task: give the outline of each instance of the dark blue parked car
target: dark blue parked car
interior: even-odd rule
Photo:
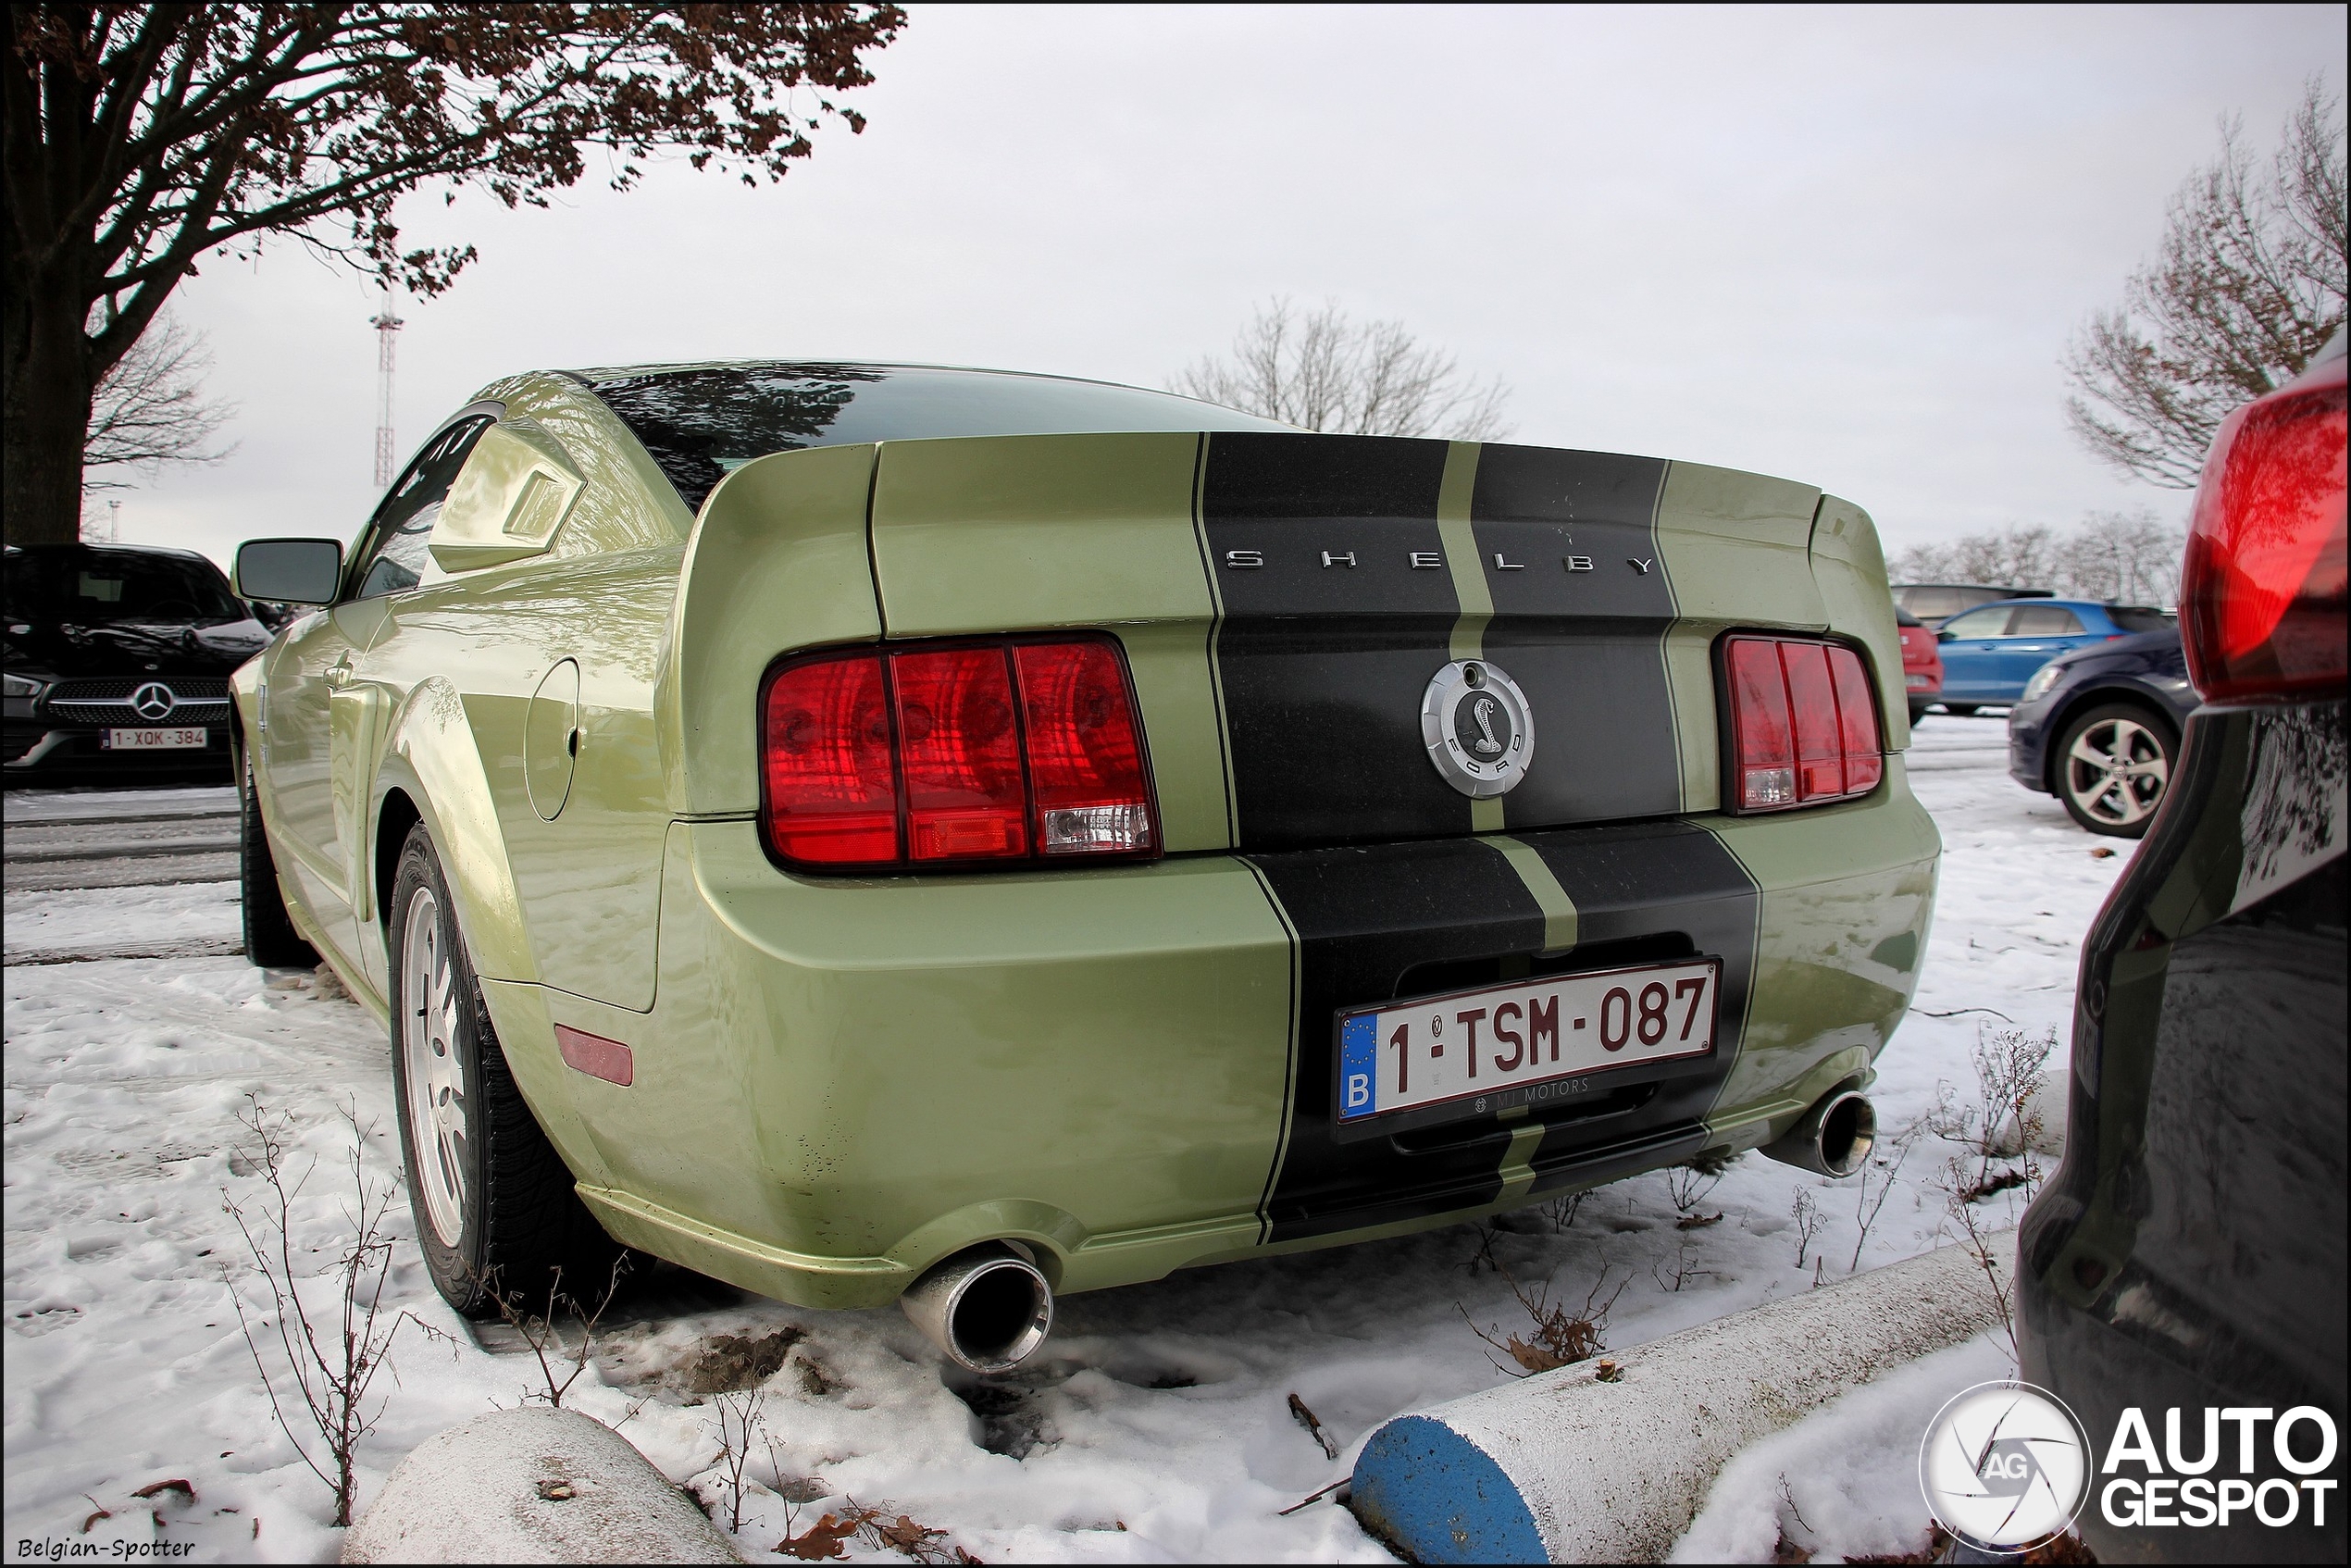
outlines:
[[[2080,647],[2171,626],[2171,617],[2155,608],[2100,604],[2093,601],[2039,598],[1999,602],[1965,612],[1943,623],[1936,634],[1945,672],[1941,691],[1944,708],[1954,715],[1970,716],[1980,706],[2018,702],[2027,682],[2052,658]]]
[[[2180,632],[2175,627],[2090,644],[2053,659],[2032,677],[2009,718],[2009,772],[2021,784],[2058,797],[2079,824],[2096,833],[2135,839],[2144,833],[2170,782],[2185,721],[2199,701],[2188,678]]]

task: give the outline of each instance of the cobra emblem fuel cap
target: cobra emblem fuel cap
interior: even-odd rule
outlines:
[[[1534,753],[1535,739],[1531,709],[1523,692],[1508,675],[1486,660],[1475,659],[1451,662],[1435,674],[1426,689],[1421,712],[1424,744],[1436,770],[1457,790],[1474,798],[1496,797],[1509,791],[1524,778]]]

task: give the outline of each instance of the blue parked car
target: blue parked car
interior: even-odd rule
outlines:
[[[2093,601],[2036,598],[1998,602],[1964,612],[1945,622],[1935,634],[1945,668],[1941,695],[1946,711],[1964,717],[1985,704],[2009,704],[2019,701],[2027,682],[2051,659],[2080,647],[2174,626],[2173,618],[2157,608],[2100,604]]]
[[[2098,642],[2054,659],[2033,677],[2009,717],[2009,774],[2027,788],[2057,796],[2078,824],[2095,833],[2134,839],[2144,835],[2170,784],[2186,720],[2200,701],[2187,675],[2180,631],[2174,628]]]

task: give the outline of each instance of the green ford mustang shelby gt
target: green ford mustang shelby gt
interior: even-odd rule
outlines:
[[[1901,650],[1874,528],[1856,506],[1794,482],[1659,459],[1505,445],[1310,434],[1169,395],[1063,379],[914,367],[756,363],[522,375],[492,385],[430,438],[357,541],[255,541],[240,553],[241,592],[315,604],[233,680],[246,828],[247,951],[265,964],[322,955],[390,1026],[413,1207],[435,1282],[462,1312],[630,1246],[811,1307],[905,1304],[952,1355],[982,1369],[1013,1363],[1044,1337],[1052,1293],[1150,1280],[1178,1267],[1456,1222],[1715,1151],[1756,1147],[1820,1170],[1848,1170],[1869,1147],[1871,1065],[1908,1005],[1930,918],[1939,840],[1906,784]]]

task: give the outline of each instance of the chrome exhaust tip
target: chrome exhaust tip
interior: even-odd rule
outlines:
[[[1851,1176],[1862,1168],[1873,1146],[1877,1121],[1872,1101],[1856,1090],[1841,1088],[1822,1097],[1779,1139],[1761,1148],[1761,1152],[1774,1160],[1835,1178]]]
[[[1011,1371],[1044,1344],[1055,1313],[1050,1282],[1031,1260],[1011,1244],[990,1243],[968,1249],[935,1264],[903,1292],[899,1302],[910,1320],[955,1363],[976,1374],[991,1375]]]

